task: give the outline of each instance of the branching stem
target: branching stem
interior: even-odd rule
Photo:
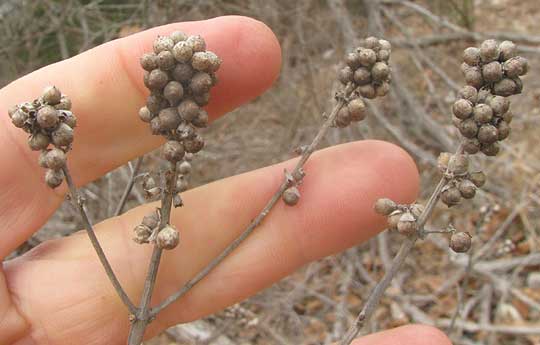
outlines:
[[[125,206],[128,198],[131,193],[132,190],[135,183],[135,180],[139,173],[140,169],[141,168],[144,156],[140,156],[137,160],[134,167],[127,185],[120,201],[115,212],[115,216],[119,216],[122,213]]]

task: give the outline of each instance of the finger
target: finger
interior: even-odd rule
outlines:
[[[384,142],[364,141],[331,148],[316,153],[306,166],[307,177],[300,188],[302,197],[298,205],[290,207],[280,202],[251,237],[188,294],[165,310],[151,325],[149,336],[172,324],[199,318],[245,298],[268,286],[311,260],[337,252],[365,240],[384,227],[385,219],[373,213],[372,205],[377,198],[387,196],[399,202],[412,201],[417,192],[418,178],[414,162],[402,150]],[[106,334],[108,343],[115,344],[125,337],[128,326],[126,311],[111,288],[85,236],[73,237],[43,244],[28,254],[6,265],[6,273],[12,291],[19,291],[15,300],[19,309],[32,324],[32,336],[39,340],[46,335],[52,345],[74,337],[90,339],[98,334]],[[293,167],[294,160],[200,187],[183,195],[186,206],[174,211],[172,220],[181,232],[181,244],[177,249],[165,253],[160,269],[154,304],[171,294],[212,260],[237,236],[258,213],[283,180],[283,169]],[[138,301],[152,248],[136,245],[131,241],[132,229],[156,204],[140,207],[118,218],[101,223],[98,234],[113,265],[129,294]],[[32,284],[40,289],[27,289]]]
[[[175,30],[183,30],[190,34],[200,34],[206,39],[209,49],[215,51],[224,61],[218,73],[220,81],[212,93],[212,99],[208,109],[212,119],[252,99],[268,88],[277,76],[280,64],[280,49],[275,37],[268,27],[257,21],[244,17],[221,17],[205,21],[173,24],[152,29],[108,43],[69,59],[46,67],[30,74],[12,83],[0,91],[0,113],[5,114],[9,106],[37,97],[46,85],[56,85],[73,100],[75,113],[79,119],[73,150],[69,155],[69,166],[76,183],[81,185],[93,180],[133,158],[156,148],[161,139],[151,135],[148,126],[138,119],[137,110],[144,104],[147,93],[142,82],[143,71],[139,64],[139,56],[151,49],[153,40],[159,35],[168,34]],[[55,193],[46,187],[43,181],[44,169],[38,168],[37,153],[28,150],[26,134],[10,124],[8,116],[1,115],[0,120],[0,156],[4,163],[0,173],[0,184],[5,186],[0,194],[0,209],[5,211],[0,217],[0,234],[10,231],[9,241],[0,244],[0,254],[9,252],[23,241],[44,222],[57,207],[66,187],[62,186]]]
[[[421,325],[409,325],[373,334],[357,339],[352,342],[352,345],[452,345],[447,336],[441,331],[433,327]]]

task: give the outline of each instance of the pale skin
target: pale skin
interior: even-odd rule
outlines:
[[[5,257],[43,225],[63,200],[66,193],[65,184],[53,192],[43,182],[44,171],[37,164],[37,153],[28,150],[26,134],[12,126],[6,113],[9,106],[37,97],[46,85],[56,85],[73,100],[75,113],[79,119],[73,151],[69,153],[69,166],[79,187],[132,159],[154,149],[161,144],[160,139],[149,134],[148,126],[137,119],[137,111],[147,96],[137,58],[149,49],[155,36],[177,30],[203,35],[209,47],[224,60],[208,111],[214,119],[254,98],[270,87],[279,74],[281,59],[280,46],[271,30],[262,23],[243,17],[223,17],[201,22],[178,23],[156,28],[105,44],[68,60],[41,69],[13,82],[0,91],[0,168],[0,257]],[[249,297],[311,261],[338,252],[367,240],[383,228],[385,220],[373,212],[372,205],[377,198],[385,196],[397,201],[412,202],[418,191],[418,174],[413,160],[402,150],[388,143],[362,140],[316,152],[306,166],[307,177],[301,188],[302,198],[299,204],[292,208],[280,203],[249,239],[188,294],[162,312],[145,333],[150,338],[173,324],[195,320]],[[107,345],[125,344],[129,325],[127,312],[112,288],[85,234],[81,232],[69,237],[44,243],[23,256],[4,263],[0,273],[0,343],[22,345],[65,345],[74,344]],[[165,254],[159,273],[154,304],[166,297],[199,271],[233,240],[260,210],[282,180],[284,167],[293,167],[293,160],[215,182],[187,192],[183,197],[186,206],[173,212],[172,221],[181,232],[181,246]],[[132,229],[155,204],[138,207],[117,218],[96,225],[97,234],[117,275],[132,300],[138,302],[152,248],[135,244],[131,239]],[[425,326],[407,326],[357,339],[355,345],[388,344],[451,344],[441,331]]]

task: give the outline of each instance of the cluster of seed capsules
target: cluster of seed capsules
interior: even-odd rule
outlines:
[[[388,228],[391,230],[396,230],[401,234],[407,236],[411,236],[415,234],[419,231],[418,226],[418,221],[424,210],[424,206],[420,204],[401,205],[387,198],[382,198],[377,200],[374,206],[375,212],[388,218]],[[472,238],[468,232],[458,232],[453,229],[449,244],[451,249],[459,253],[467,252],[470,248],[472,243]]]
[[[140,58],[141,65],[144,70],[144,84],[151,91],[146,103],[139,111],[140,120],[149,123],[153,135],[163,135],[167,140],[163,147],[163,155],[166,160],[175,165],[184,160],[178,167],[179,173],[175,186],[173,201],[175,206],[181,206],[182,202],[179,193],[188,189],[187,178],[191,169],[190,159],[204,147],[204,141],[196,129],[208,127],[208,113],[202,108],[209,103],[210,90],[217,82],[216,73],[221,64],[221,60],[215,53],[206,50],[206,43],[200,35],[189,36],[182,32],[176,31],[167,36],[160,36],[154,41],[153,52],[145,54]],[[179,233],[171,224],[159,230],[159,214],[154,212],[145,218],[141,224],[136,227],[134,240],[139,243],[155,242],[161,249],[174,249],[179,243]],[[154,187],[147,181],[146,192],[152,197],[160,195],[164,192],[164,188]]]
[[[15,106],[8,111],[8,115],[15,126],[30,134],[28,144],[31,149],[35,151],[41,151],[38,162],[41,167],[46,168],[45,180],[48,186],[54,189],[62,184],[64,177],[63,169],[66,163],[66,154],[71,148],[74,136],[74,129],[77,123],[76,118],[71,111],[71,102],[69,98],[61,93],[59,89],[54,86],[50,86],[45,88],[41,96],[37,99],[31,102],[25,102]]]
[[[496,156],[500,149],[498,143],[508,137],[510,133],[510,123],[513,116],[509,109],[510,103],[507,97],[521,93],[523,86],[520,77],[526,74],[528,70],[528,63],[526,59],[517,55],[516,45],[510,41],[504,41],[499,44],[494,40],[485,40],[479,48],[471,47],[464,50],[463,57],[462,71],[468,85],[462,88],[459,93],[459,99],[453,104],[454,124],[466,139],[464,148],[467,153],[473,154],[481,152],[488,156]]]
[[[344,87],[353,87],[351,94],[346,96],[346,104],[340,108],[335,117],[333,125],[337,127],[342,128],[349,126],[353,122],[358,122],[364,120],[367,114],[367,109],[363,98],[372,99],[387,95],[390,89],[391,75],[391,70],[388,64],[391,53],[391,44],[387,40],[379,39],[375,37],[368,37],[361,41],[361,45],[345,56],[345,66],[339,70],[338,78]],[[297,204],[301,195],[296,185],[301,180],[303,176],[298,178],[292,177],[293,185],[284,191],[282,198],[286,205],[293,206]]]

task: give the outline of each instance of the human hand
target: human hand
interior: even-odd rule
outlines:
[[[74,101],[73,111],[79,119],[74,147],[68,163],[78,185],[84,185],[132,159],[158,147],[160,139],[149,134],[147,125],[138,120],[137,111],[144,102],[146,94],[138,59],[158,34],[166,34],[177,29],[202,35],[209,45],[224,61],[219,73],[220,82],[213,93],[208,110],[212,120],[255,97],[271,86],[280,69],[280,47],[272,32],[261,23],[243,17],[222,17],[207,21],[173,24],[153,29],[105,44],[68,60],[43,68],[12,83],[0,91],[0,112],[6,114],[9,107],[38,95],[45,85],[56,85]],[[384,219],[372,211],[373,201],[382,196],[405,202],[414,200],[418,186],[418,175],[412,159],[396,146],[376,141],[362,141],[318,151],[306,165],[307,177],[302,187],[303,199],[294,209],[278,203],[271,215],[249,239],[189,293],[161,313],[148,329],[147,336],[155,335],[170,325],[203,317],[256,293],[310,261],[337,252],[366,240],[384,227]],[[81,233],[69,237],[43,243],[25,255],[4,263],[0,273],[0,343],[17,345],[124,344],[129,326],[127,312],[108,280],[86,235]],[[294,160],[209,184],[182,194],[186,206],[174,211],[173,222],[181,233],[181,244],[177,249],[166,253],[160,269],[154,303],[164,299],[200,270],[234,239],[260,210],[282,181],[283,167],[293,167]],[[43,170],[37,166],[37,153],[27,150],[25,134],[10,125],[8,116],[0,116],[0,158],[2,162],[0,200],[0,256],[4,258],[42,225],[62,202],[66,193],[65,185],[53,191],[43,183]],[[145,205],[95,226],[97,234],[118,277],[132,299],[138,301],[152,248],[135,244],[131,239],[132,228],[156,205]],[[383,344],[427,344],[449,344],[448,340],[437,330],[421,326],[410,326],[369,336],[357,341],[356,345]]]

